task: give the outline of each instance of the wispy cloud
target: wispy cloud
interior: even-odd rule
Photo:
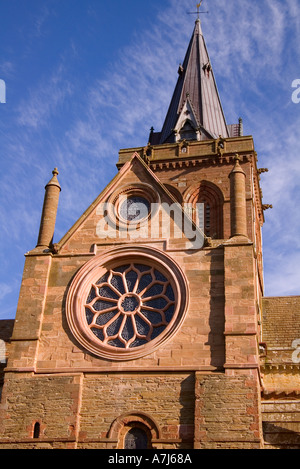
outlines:
[[[300,253],[299,248],[292,257],[286,249],[282,248],[276,253],[274,247],[271,252],[267,246],[265,252],[265,261],[268,265],[267,279],[266,279],[268,288],[267,289],[266,296],[278,296],[299,295],[300,285],[298,271],[299,273]]]
[[[59,240],[115,174],[119,149],[146,145],[151,125],[160,131],[177,78],[177,67],[184,57],[193,26],[193,17],[185,12],[195,10],[195,3],[191,0],[181,2],[170,0],[160,9],[158,16],[149,21],[148,28],[134,32],[122,49],[117,52],[105,69],[99,68],[93,76],[86,75],[84,83],[74,75],[73,60],[79,60],[85,48],[79,47],[76,36],[70,37],[71,50],[63,50],[49,76],[40,77],[27,91],[18,105],[10,130],[5,122],[1,122],[1,154],[4,162],[10,162],[2,174],[0,192],[0,222],[2,227],[2,246],[9,246],[9,251],[20,256],[19,267],[23,261],[22,252],[34,247],[37,237],[45,184],[50,178],[53,167],[58,166],[62,192],[60,198],[55,237]],[[229,1],[215,0],[206,4],[211,13],[201,16],[203,30],[216,76],[224,109],[229,123],[237,122],[238,117],[243,117],[246,132],[253,134],[260,166],[269,167],[270,172],[261,178],[265,203],[273,203],[274,209],[265,213],[264,240],[267,295],[282,292],[295,293],[300,275],[299,242],[300,219],[298,214],[300,165],[297,151],[300,125],[300,106],[293,105],[290,100],[292,79],[299,78],[300,3],[293,0],[235,0]],[[34,21],[33,34],[41,39],[45,33],[45,26],[53,14],[47,6],[33,14]],[[0,64],[7,73],[14,73],[15,65],[9,60]],[[3,284],[10,286],[15,274],[11,274],[10,280],[3,280]],[[5,263],[7,257],[4,252],[0,256],[0,262]],[[32,49],[33,35],[29,42]]]
[[[48,9],[46,5],[43,5],[40,12],[34,16],[33,22],[32,35],[37,38],[41,37],[44,33],[44,31],[43,31],[45,23],[50,15],[51,14],[49,8]]]
[[[292,283],[288,270],[295,272],[297,252],[295,257],[290,249],[284,249],[283,244],[299,237],[300,221],[296,213],[292,214],[299,199],[299,184],[300,166],[297,151],[300,118],[295,118],[290,107],[290,85],[289,78],[296,70],[292,55],[287,55],[287,50],[296,52],[297,39],[291,35],[288,25],[295,24],[300,15],[300,5],[292,2],[283,5],[279,0],[266,0],[262,2],[247,2],[240,0],[226,2],[215,0],[217,15],[203,20],[203,29],[223,92],[221,96],[225,110],[235,122],[242,111],[246,126],[253,134],[259,153],[259,164],[270,167],[270,174],[261,177],[265,203],[274,203],[273,212],[266,212],[266,224],[264,230],[264,239],[268,246],[266,253],[266,293],[272,293],[280,291],[295,292],[299,287],[299,270]],[[130,46],[124,49],[114,64],[116,68],[108,71],[107,77],[96,82],[90,93],[89,109],[93,109],[93,115],[105,110],[106,120],[102,128],[110,128],[110,135],[118,142],[131,141],[137,145],[145,140],[146,133],[151,125],[159,128],[166,111],[175,82],[177,65],[183,58],[191,31],[190,18],[186,14],[187,6],[172,0],[167,8],[161,12],[157,23],[140,38],[136,38]],[[277,258],[277,267],[275,275],[272,259],[280,250],[285,255]],[[293,218],[288,224],[288,229],[282,226],[288,210]],[[279,137],[278,128],[283,130],[284,139]],[[300,249],[299,244],[294,242],[294,248]]]
[[[12,286],[1,282],[0,285],[0,301],[2,301],[8,294],[12,292],[13,289]]]
[[[56,71],[49,77],[45,79],[36,87],[31,89],[29,97],[28,97],[21,102],[18,112],[18,122],[20,125],[37,129],[47,124],[48,119],[55,114],[57,107],[63,104],[64,100],[72,94],[72,84],[65,76],[63,67],[61,64]]]
[[[12,62],[8,60],[3,60],[5,61],[0,62],[0,75],[1,77],[5,77],[6,79],[12,77],[15,71],[15,66]]]

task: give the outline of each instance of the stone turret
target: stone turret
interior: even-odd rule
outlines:
[[[59,196],[61,189],[60,185],[57,178],[58,172],[57,168],[55,168],[52,173],[53,174],[52,178],[45,187],[45,194],[42,214],[41,219],[39,235],[38,240],[37,247],[46,248],[52,247],[51,246],[53,239],[56,220],[57,210],[58,206]]]
[[[240,236],[247,237],[247,227],[246,204],[246,184],[245,186],[246,175],[241,166],[240,163],[241,158],[237,154],[235,157],[235,165],[229,176],[230,180],[231,206],[231,237]]]

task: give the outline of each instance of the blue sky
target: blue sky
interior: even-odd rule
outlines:
[[[175,86],[178,64],[182,62],[193,30],[195,17],[186,13],[195,10],[196,0],[109,0],[0,0],[1,27],[0,32],[0,78],[6,82],[6,104],[0,104],[0,242],[0,319],[14,318],[16,310],[24,262],[24,254],[36,246],[45,187],[55,166],[59,169],[59,180],[62,187],[54,241],[59,240],[115,175],[119,149],[146,145],[150,127],[160,130]],[[205,0],[202,6],[210,12],[201,16],[202,27],[216,78],[227,122],[236,123],[239,117],[243,118],[245,135],[253,135],[260,167],[268,167],[270,172],[261,176],[264,203],[273,204],[274,208],[265,212],[266,223],[263,230],[266,295],[300,295],[300,210],[300,164],[299,149],[300,127],[300,105],[292,102],[292,81],[300,78],[300,0]]]

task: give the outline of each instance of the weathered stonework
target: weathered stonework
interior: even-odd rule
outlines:
[[[260,396],[259,391],[259,383],[257,383],[257,373],[243,372],[230,376],[226,374],[217,374],[209,376],[201,373],[196,373],[195,414],[195,448],[200,449],[262,449],[260,413],[258,413]]]
[[[248,237],[237,242],[231,235],[230,215],[231,197],[229,176],[234,166],[234,157],[216,167],[208,158],[205,169],[200,165],[191,166],[184,174],[184,183],[179,170],[170,167],[154,173],[137,154],[121,168],[117,177],[56,247],[56,252],[34,250],[26,255],[24,275],[2,400],[1,446],[41,447],[114,448],[123,446],[125,432],[134,425],[140,425],[151,436],[151,448],[232,448],[261,447],[262,437],[258,396],[260,392],[258,350],[257,290],[255,280],[259,274],[256,270],[252,223],[248,223]],[[75,274],[92,259],[105,258],[118,247],[122,251],[122,245],[142,248],[147,246],[170,257],[179,266],[186,278],[189,290],[188,310],[185,319],[175,335],[154,351],[130,360],[107,360],[87,351],[72,335],[66,317],[66,298]],[[161,231],[159,239],[114,240],[96,237],[99,216],[97,207],[113,193],[131,184],[150,184],[159,195],[161,201],[172,203],[174,195],[181,193],[183,202],[186,195],[195,191],[195,181],[210,180],[221,191],[224,202],[220,209],[224,234],[222,239],[212,239],[210,246],[190,251],[186,249],[184,239],[176,237],[177,232],[171,229],[171,235],[167,240],[163,235],[163,224],[159,225]],[[249,179],[255,160],[254,155],[241,163],[245,172],[245,191],[248,195],[249,212],[255,199]],[[35,421],[40,425],[39,441],[32,442]],[[199,153],[204,144],[198,143]],[[18,400],[14,397],[18,388]],[[229,412],[226,421],[225,408]],[[245,220],[247,212],[244,204]]]
[[[266,449],[299,449],[300,445],[300,340],[300,297],[295,295],[290,297],[270,297],[263,298],[263,352],[261,358],[263,382],[262,403],[262,415]]]
[[[59,242],[53,245],[53,235],[60,187],[55,170],[46,190],[38,244],[26,257],[15,323],[0,322],[0,337],[5,347],[5,360],[0,369],[0,383],[3,387],[0,405],[0,449],[125,449],[135,438],[148,449],[232,449],[299,448],[300,383],[297,356],[299,324],[299,301],[295,299],[264,299],[261,229],[264,222],[264,211],[257,158],[252,137],[242,135],[241,124],[226,127],[211,68],[207,60],[205,69],[193,60],[185,60],[179,78],[183,103],[176,124],[167,135],[151,133],[148,146],[120,151],[117,175]],[[122,216],[120,197],[126,195],[143,200],[151,207],[132,230],[131,217]],[[192,97],[185,88],[195,75],[204,81],[210,110],[201,101],[191,104]],[[188,54],[208,56],[197,20]],[[207,127],[209,110],[215,131],[221,123],[223,136]],[[202,204],[203,227],[197,204]],[[204,114],[202,123],[195,127],[200,114]],[[172,101],[171,109],[177,109],[178,103]],[[187,233],[187,225],[194,236]]]

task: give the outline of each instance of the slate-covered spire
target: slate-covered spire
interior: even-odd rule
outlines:
[[[218,138],[220,135],[224,138],[239,135],[238,126],[227,126],[222,107],[215,79],[202,31],[200,20],[197,19],[183,64],[179,66],[179,76],[171,102],[165,120],[162,131],[158,133],[151,131],[150,138],[150,144],[160,144],[179,141],[184,139],[191,140],[202,140]]]

